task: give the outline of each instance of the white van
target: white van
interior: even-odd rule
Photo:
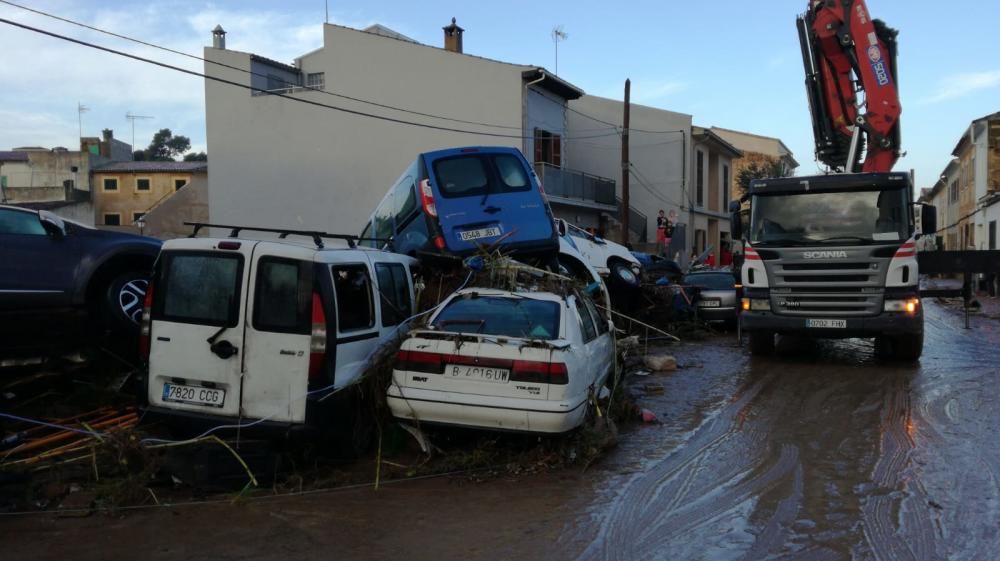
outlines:
[[[233,237],[217,239],[193,238],[170,240],[163,244],[146,297],[141,340],[149,363],[144,381],[149,412],[229,422],[262,420],[261,424],[292,426],[305,423],[310,402],[331,390],[345,387],[360,378],[373,352],[393,337],[403,322],[415,314],[413,275],[417,260],[403,255],[356,247],[352,238],[337,248],[325,248],[320,236],[310,243],[286,239],[267,241]]]

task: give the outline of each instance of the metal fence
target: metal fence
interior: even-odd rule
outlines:
[[[609,205],[616,205],[615,188],[615,180],[596,176],[573,170],[561,168],[545,163],[536,163],[535,168],[547,195],[592,202]]]

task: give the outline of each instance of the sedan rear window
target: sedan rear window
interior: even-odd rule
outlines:
[[[520,159],[509,154],[474,154],[436,160],[433,165],[438,187],[442,195],[447,198],[493,194],[531,190],[531,183],[529,177]]]
[[[238,322],[243,260],[241,255],[210,253],[165,253],[162,258],[161,272],[154,293],[156,299],[153,312],[155,319],[175,322],[217,326],[235,327]]]
[[[548,340],[556,339],[559,335],[560,306],[557,302],[499,296],[475,296],[458,298],[449,303],[437,316],[432,323],[435,328],[451,332],[473,333]]]
[[[735,286],[734,278],[731,274],[725,273],[720,273],[716,274],[700,274],[687,276],[684,280],[684,284],[696,286],[709,290],[733,290]]]

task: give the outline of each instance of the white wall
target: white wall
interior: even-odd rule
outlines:
[[[209,207],[212,222],[277,227],[320,229],[337,233],[357,233],[393,181],[420,152],[463,145],[499,145],[521,148],[523,91],[521,73],[526,67],[500,63],[337,26],[324,24],[324,48],[302,58],[303,72],[324,72],[327,91],[437,115],[515,127],[511,129],[494,129],[406,114],[311,91],[298,93],[294,96],[343,108],[451,128],[512,134],[518,138],[502,138],[418,128],[315,107],[274,96],[253,96],[246,90],[206,80],[207,151],[211,156],[209,175]],[[249,70],[251,58],[245,53],[205,48],[205,58]],[[242,83],[250,83],[248,74],[206,63],[206,73]]]
[[[684,153],[690,154],[691,116],[631,103],[630,120],[630,160],[636,173],[630,180],[630,205],[647,216],[647,238],[655,242],[655,222],[658,210],[676,211],[679,223],[687,223],[688,215],[680,210],[684,200],[682,189],[684,181]],[[598,138],[572,138],[597,135],[614,130],[609,126],[579,114],[581,113],[611,123],[622,123],[624,102],[586,95],[568,103],[572,111],[567,112],[568,134],[571,138],[566,142],[572,169],[616,180],[617,193],[621,197],[621,139],[617,134]],[[641,132],[635,129],[650,131],[685,131],[660,134]]]

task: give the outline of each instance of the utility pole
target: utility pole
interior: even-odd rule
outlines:
[[[630,174],[629,141],[630,101],[630,79],[626,79],[625,84],[621,158],[622,176],[622,207],[620,211],[623,234],[623,244],[628,244],[630,240],[630,203],[629,184]]]
[[[127,112],[126,119],[130,121],[132,130],[132,147],[131,160],[135,161],[134,160],[134,152],[136,151],[135,140],[135,121],[138,119],[152,119],[155,117],[149,116],[137,115]]]

